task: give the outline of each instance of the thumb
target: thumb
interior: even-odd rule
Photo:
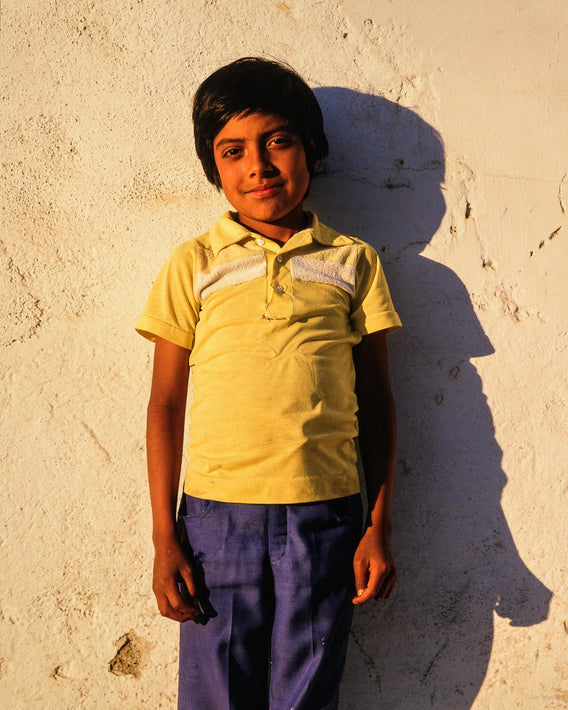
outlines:
[[[353,604],[361,604],[367,601],[368,593],[366,596],[369,575],[367,570],[358,565],[354,568],[355,576],[355,582],[356,596],[353,600]]]
[[[180,567],[179,572],[186,586],[188,592],[191,597],[197,597],[197,590],[195,580],[194,572],[191,566],[187,563]]]

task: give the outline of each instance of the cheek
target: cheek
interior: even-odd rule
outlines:
[[[310,177],[309,172],[306,161],[305,154],[302,150],[302,154],[298,158],[295,163],[295,179],[299,187],[301,186],[307,189],[310,181]]]
[[[307,168],[298,171],[296,178],[296,183],[298,186],[298,190],[304,193],[307,191],[310,181],[310,177]]]
[[[227,166],[223,166],[222,170],[218,169],[219,176],[222,188],[225,193],[230,192],[234,189],[234,177],[231,170],[227,170]]]
[[[215,156],[215,163],[221,184],[222,184],[224,190],[226,185],[228,188],[233,181],[234,183],[234,177],[235,169],[233,164],[229,161],[224,160],[220,159]]]

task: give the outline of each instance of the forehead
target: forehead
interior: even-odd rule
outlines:
[[[230,140],[254,140],[277,131],[283,131],[294,132],[289,123],[285,118],[277,114],[267,113],[243,113],[231,118],[227,122],[214,138],[214,147],[221,141]]]

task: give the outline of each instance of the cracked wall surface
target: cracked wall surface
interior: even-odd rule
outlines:
[[[313,180],[308,204],[326,223],[372,242],[381,256],[405,328],[388,340],[400,435],[393,544],[400,574],[392,600],[356,610],[340,709],[446,710],[568,707],[566,575],[566,432],[568,428],[567,213],[568,9],[560,0],[487,3],[348,0],[236,0],[45,0],[9,0],[2,5],[0,32],[0,294],[1,443],[5,475],[1,491],[0,704],[10,710],[82,708],[172,708],[176,699],[177,626],[159,616],[152,597],[150,518],[145,476],[144,423],[153,351],[132,329],[161,263],[176,244],[204,231],[227,204],[206,182],[193,149],[190,103],[198,83],[216,67],[243,55],[265,55],[288,61],[309,81],[322,105],[331,151],[325,169]]]

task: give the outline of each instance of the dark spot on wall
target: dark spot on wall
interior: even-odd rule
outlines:
[[[51,675],[51,677],[57,680],[64,679],[66,676],[62,665],[57,665],[54,669],[50,675]]]
[[[559,227],[553,231],[548,237],[548,238],[540,241],[538,248],[539,250],[543,248],[546,244],[548,242],[553,240],[559,233],[561,229],[561,227]],[[529,251],[529,255],[531,258],[534,254],[534,250]]]
[[[465,219],[469,219],[472,213],[472,206],[470,202],[468,202],[470,201],[466,202]]]
[[[410,188],[414,185],[409,181],[395,181],[389,178],[383,183],[385,187],[390,190],[401,188]]]

